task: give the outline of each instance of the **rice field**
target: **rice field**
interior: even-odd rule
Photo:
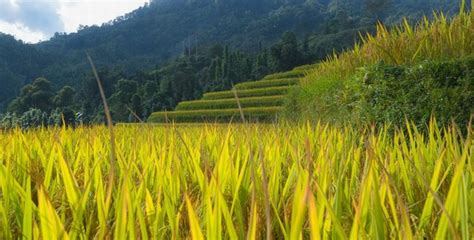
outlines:
[[[466,9],[470,4],[470,10],[460,11],[458,15],[449,17],[442,13],[433,13],[433,19],[426,17],[417,23],[410,23],[407,19],[397,26],[386,26],[380,23],[376,28],[376,34],[360,35],[361,43],[356,45],[351,49],[341,53],[328,56],[326,60],[305,71],[307,73],[300,81],[302,85],[298,88],[293,88],[289,94],[292,103],[296,103],[297,106],[287,105],[285,109],[286,115],[296,115],[305,119],[316,119],[333,122],[344,122],[348,119],[358,121],[351,108],[361,98],[352,98],[353,88],[363,86],[363,77],[358,77],[361,73],[377,64],[382,63],[395,66],[416,66],[431,61],[447,61],[461,59],[474,55],[474,1],[460,0],[461,9]]]
[[[405,131],[375,130],[371,128],[337,127],[322,124],[288,125],[165,125],[161,126],[139,125],[115,126],[113,142],[106,127],[55,128],[24,131],[18,129],[0,132],[0,239],[7,239],[225,239],[472,239],[474,235],[474,146],[471,128],[465,135],[456,127],[441,128],[432,123],[422,132],[408,124]]]

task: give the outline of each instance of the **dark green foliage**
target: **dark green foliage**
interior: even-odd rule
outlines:
[[[384,10],[388,9],[391,2],[390,0],[364,0],[365,6],[369,14],[373,16],[376,20],[380,20],[381,16],[384,14]]]
[[[13,127],[18,126],[24,128],[52,125],[63,125],[61,124],[74,125],[76,122],[76,113],[77,105],[74,101],[75,91],[72,87],[68,86],[63,87],[57,94],[52,90],[51,84],[47,79],[39,78],[22,88],[20,95],[9,105],[9,111],[14,114],[5,114],[1,120],[3,127]]]
[[[103,109],[101,109],[102,102],[98,87],[97,82],[94,76],[90,73],[84,77],[78,90],[76,96],[77,104],[80,105],[78,111],[80,111],[83,115],[82,119],[84,123],[95,122],[101,122],[103,119]],[[109,98],[116,90],[115,86],[119,79],[125,79],[126,77],[121,69],[99,69],[98,72],[106,97]],[[124,108],[123,111],[127,111]]]
[[[79,123],[76,113],[72,109],[68,108],[57,108],[50,113],[46,112],[40,110],[35,108],[32,108],[27,111],[21,114],[12,113],[0,114],[0,129],[6,129],[17,128],[26,129],[39,127],[54,126],[62,126],[65,124],[68,126],[74,126]]]
[[[120,122],[127,121],[130,117],[132,109],[132,97],[135,96],[138,90],[138,82],[132,80],[120,79],[115,86],[115,90],[111,97],[109,98],[110,108],[112,115],[113,119]],[[137,100],[135,99],[135,105]]]
[[[28,128],[38,126],[44,126],[48,125],[49,115],[42,111],[38,109],[33,108],[29,110],[22,114],[19,120],[19,126],[23,128]]]
[[[367,26],[355,26],[354,28],[337,31],[333,33],[319,33],[309,36],[308,41],[308,51],[305,53],[310,56],[308,58],[325,59],[329,55],[340,52],[344,50],[352,48],[356,42],[360,44],[360,34],[365,35],[368,33],[372,34],[375,33],[375,25],[371,25]]]
[[[51,83],[47,80],[43,78],[38,78],[31,84],[26,85],[22,88],[19,96],[11,103],[9,107],[9,111],[17,113],[22,113],[27,111],[31,108],[35,108],[41,111],[51,111],[53,107],[53,101],[54,93],[51,86]]]
[[[40,76],[41,69],[45,68],[50,63],[49,55],[42,52],[31,45],[28,45],[16,40],[11,36],[0,33],[0,112],[6,109],[8,102],[12,100],[20,91],[23,86],[32,80]]]
[[[271,48],[271,55],[274,65],[274,69],[277,69],[281,71],[287,71],[292,69],[295,67],[300,65],[304,63],[303,56],[298,47],[298,43],[297,38],[295,34],[290,32],[285,32],[280,42]]]
[[[8,113],[4,114],[0,114],[0,129],[10,129],[19,126],[19,118],[17,114],[13,113]]]
[[[203,110],[187,111],[163,112],[154,113],[148,118],[148,122],[152,123],[189,122],[228,122],[231,120],[237,122],[241,121],[240,112],[238,108],[232,109]],[[267,121],[276,120],[276,114],[280,112],[283,109],[280,107],[261,107],[259,108],[247,108],[243,109],[246,120],[251,121]]]
[[[177,111],[190,110],[218,109],[233,109],[238,108],[237,99],[221,99],[219,100],[200,100],[183,102],[179,103],[176,109]],[[239,98],[240,103],[242,108],[257,107],[280,106],[285,102],[285,96],[281,95],[276,95],[278,96],[260,97]]]
[[[69,86],[66,86],[62,88],[54,98],[53,102],[56,107],[63,108],[76,105],[75,104],[74,99],[74,97],[76,93],[75,89]]]
[[[143,110],[141,97],[138,95],[136,94],[132,96],[130,107],[130,110],[134,112],[132,113],[133,117],[133,120],[129,119],[129,121],[136,122],[142,120],[143,116]],[[135,119],[138,117],[140,119]],[[132,116],[129,117],[132,118]]]
[[[237,96],[240,98],[251,97],[266,96],[281,95],[285,94],[289,91],[290,87],[288,86],[282,86],[278,87],[272,87],[255,89],[245,90],[237,90]],[[213,92],[204,94],[203,100],[219,99],[224,99],[235,98],[234,92],[230,90],[229,91]]]
[[[406,118],[412,120],[420,126],[427,124],[433,115],[440,124],[447,124],[453,121],[462,126],[466,126],[474,112],[474,56],[466,59],[438,62],[427,62],[414,66],[392,66],[381,63],[368,69],[361,73],[357,81],[363,83],[360,87],[355,84],[353,100],[355,100],[353,108],[358,113],[363,121],[381,123],[391,122],[398,126],[403,126]]]

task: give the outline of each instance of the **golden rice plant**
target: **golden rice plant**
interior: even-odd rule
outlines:
[[[377,30],[375,35],[361,36],[362,42],[355,45],[353,49],[339,54],[335,54],[313,68],[302,81],[308,84],[321,79],[336,79],[340,81],[344,80],[352,76],[357,68],[371,65],[382,61],[388,64],[402,65],[403,64],[408,65],[417,63],[426,60],[443,60],[461,58],[470,55],[474,53],[474,15],[470,12],[461,11],[460,14],[450,19],[442,13],[434,13],[433,20],[429,20],[426,17],[416,25],[412,25],[405,19],[401,25],[391,28],[387,27],[381,23],[377,25]],[[461,9],[464,9],[465,4],[465,0],[461,0]],[[474,1],[471,0],[471,5],[474,9]]]
[[[108,178],[111,168],[108,130],[104,127],[57,128],[23,131],[19,129],[0,132],[0,239],[7,239],[271,239],[473,239],[474,233],[474,146],[471,128],[466,135],[461,135],[456,127],[440,128],[433,122],[426,133],[422,133],[408,123],[407,130],[391,133],[383,129],[376,131],[371,128],[358,129],[351,127],[337,128],[322,124],[294,126],[280,125],[236,125],[166,126],[132,125],[115,127],[116,142],[115,179]]]

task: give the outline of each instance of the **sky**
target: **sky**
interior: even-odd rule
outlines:
[[[149,0],[0,0],[0,32],[9,34],[28,43],[36,43],[40,41],[48,40],[56,32],[64,32],[69,33],[77,31],[79,25],[99,25],[114,19],[144,5]]]

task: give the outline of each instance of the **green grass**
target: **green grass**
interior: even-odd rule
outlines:
[[[163,112],[158,112],[154,113],[149,117],[148,122],[153,123],[174,122],[203,122],[228,121],[232,119],[239,122],[241,118],[239,108],[233,109],[222,109],[200,110],[183,111]],[[255,121],[256,120],[274,120],[276,116],[282,109],[282,107],[256,107],[252,108],[243,108],[242,110],[247,120]]]
[[[291,87],[287,86],[282,86],[280,87],[272,87],[255,89],[245,90],[237,90],[237,94],[239,98],[251,97],[266,96],[282,95],[287,93]],[[235,98],[234,93],[232,90],[228,91],[214,92],[204,94],[203,100],[222,99],[224,99]]]
[[[299,84],[299,79],[297,78],[285,78],[283,79],[262,80],[258,81],[246,82],[235,85],[235,88],[239,90],[253,89],[260,88],[272,87],[283,86],[290,86]]]
[[[179,111],[188,110],[221,109],[238,108],[237,102],[235,98],[229,98],[231,99],[208,100],[204,100],[188,101],[179,103],[175,110]],[[257,97],[241,98],[239,99],[241,106],[245,108],[252,107],[278,106],[281,106],[285,100],[285,96],[281,95],[275,96]]]
[[[331,56],[325,61],[315,66],[312,70],[308,70],[306,75],[301,81],[301,87],[290,94],[293,99],[289,101],[294,103],[285,110],[288,114],[300,116],[305,119],[321,119],[329,121],[344,121],[352,118],[352,101],[358,101],[357,97],[351,100],[352,94],[347,91],[355,85],[363,83],[352,81],[356,75],[358,71],[380,62],[393,65],[415,65],[423,61],[439,61],[462,58],[474,54],[474,14],[463,12],[451,19],[441,14],[437,14],[431,22],[426,18],[415,26],[411,25],[406,21],[397,27],[389,28],[379,23],[376,35],[368,35],[364,37],[361,44],[356,44],[353,49],[337,55]]]
[[[309,65],[305,65],[299,66],[294,68],[293,71],[304,71],[314,69],[315,66],[316,68],[317,64],[307,64]]]
[[[277,73],[268,75],[264,77],[264,80],[276,79],[291,78],[299,78],[304,76],[305,75],[305,71],[303,70],[292,70],[292,71]]]

